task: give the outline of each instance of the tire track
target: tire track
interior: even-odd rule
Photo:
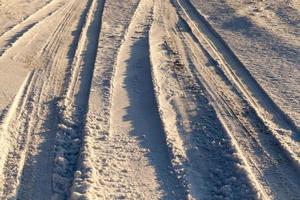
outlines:
[[[76,169],[77,161],[83,137],[83,128],[88,104],[87,104],[89,96],[94,67],[98,44],[100,30],[101,28],[101,19],[105,1],[100,1],[93,0],[86,19],[86,22],[81,33],[71,70],[71,75],[64,99],[60,107],[61,113],[59,130],[56,135],[55,160],[54,174],[52,178],[53,182],[53,190],[56,194],[52,198],[59,199],[66,199],[69,195],[69,190],[72,184],[74,174]]]
[[[197,63],[195,66],[204,66],[208,64],[213,66],[213,70],[208,70],[207,67],[197,67],[201,80],[205,82],[206,87],[215,103],[215,107],[223,124],[234,139],[237,147],[241,154],[244,154],[243,159],[248,166],[248,170],[254,181],[265,199],[274,198],[295,198],[299,195],[297,189],[300,183],[296,178],[299,174],[299,166],[294,164],[286,150],[280,146],[276,137],[270,133],[269,128],[252,107],[251,109],[251,103],[247,102],[247,98],[239,90],[226,76],[226,72],[223,72],[220,66],[206,49],[201,40],[199,42],[197,36],[192,36],[190,40],[186,39],[186,43],[189,44],[193,54]],[[206,63],[198,60],[204,55],[206,58]],[[240,135],[241,133],[247,139],[243,139]],[[234,118],[237,123],[232,123]],[[230,86],[226,91],[226,85]],[[202,56],[198,53],[202,51]],[[235,87],[233,91],[230,87]],[[235,128],[240,126],[240,130]],[[187,29],[188,32],[193,29]]]
[[[266,93],[260,85],[259,85],[246,68],[238,59],[222,39],[213,29],[209,24],[190,3],[189,1],[184,2],[180,0],[177,0],[177,4],[180,8],[190,24],[192,29],[205,48],[223,70],[224,73],[237,89],[243,95],[250,105],[255,111],[258,116],[271,131],[274,136],[279,142],[280,146],[287,151],[292,160],[300,167],[299,155],[300,157],[299,146],[298,142],[300,138],[299,129],[295,123],[280,109]]]
[[[74,38],[71,45],[66,45],[62,46],[63,41],[67,41],[66,36],[70,37],[72,30],[70,24],[80,15],[85,17],[90,10],[92,0],[87,1],[73,1],[70,8],[52,36],[49,41],[42,50],[42,54],[48,55],[52,55],[49,59],[47,68],[48,72],[44,72],[44,77],[39,80],[43,80],[47,79],[46,84],[42,83],[41,92],[38,102],[48,102],[50,98],[50,102],[46,109],[43,105],[38,106],[37,115],[45,116],[44,122],[40,124],[39,128],[33,132],[40,133],[44,128],[48,128],[47,135],[48,135],[47,142],[37,145],[36,144],[28,145],[33,148],[28,152],[34,152],[36,148],[43,148],[43,151],[38,156],[30,155],[33,160],[40,160],[40,164],[36,166],[37,165],[28,158],[26,165],[28,166],[26,167],[22,178],[25,184],[31,176],[35,174],[35,168],[44,170],[44,160],[43,158],[48,158],[48,169],[45,171],[47,175],[46,178],[40,177],[35,178],[40,182],[47,181],[47,190],[52,190],[48,195],[49,199],[53,192],[56,193],[53,189],[53,178],[52,174],[55,169],[55,163],[53,163],[55,155],[54,148],[56,141],[54,133],[60,132],[58,125],[61,121],[57,118],[60,112],[58,104],[61,102],[60,97],[65,89],[64,87],[66,79],[66,76],[69,72],[68,62],[61,62],[63,56],[71,56],[72,60],[73,55],[69,54],[70,48],[76,48],[77,46],[78,39]],[[22,184],[22,187],[19,192],[23,198],[26,196],[31,189],[31,185]],[[81,16],[76,28],[81,30],[86,21]],[[34,194],[34,198],[39,199],[42,194],[38,193]],[[35,139],[32,139],[33,142],[39,138]],[[53,55],[54,59],[50,59]],[[54,91],[54,95],[50,94]],[[67,196],[67,192],[63,195]]]
[[[18,111],[23,110],[19,108],[22,107],[22,103],[27,99],[27,92],[30,87],[31,81],[33,78],[34,71],[32,71],[32,72],[28,74],[23,84],[20,88],[12,103],[5,114],[2,122],[1,123],[1,139],[0,143],[3,144],[7,143],[8,139],[8,135],[4,133],[8,133],[9,126],[11,122],[14,118],[19,116]],[[1,153],[0,170],[1,168],[0,174],[2,174],[3,166],[5,162],[5,159],[8,153],[8,149],[10,149],[6,145],[1,148]],[[3,180],[1,180],[1,184],[3,184]]]
[[[235,140],[240,153],[245,155],[243,159],[247,165],[252,180],[260,189],[260,191],[265,190],[265,197],[272,195],[283,198],[287,196],[297,196],[297,190],[294,188],[299,185],[298,181],[293,178],[299,174],[297,167],[293,163],[283,149],[278,148],[278,142],[269,134],[269,130],[257,116],[255,116],[254,112],[247,104],[247,103],[233,93],[228,91],[216,81],[218,73],[217,68],[215,74],[201,71],[201,81],[206,80],[206,87],[212,94],[212,99],[220,105],[215,105],[215,107],[223,124]],[[216,85],[219,87],[215,88],[208,85]],[[199,54],[195,53],[195,57],[199,58]],[[271,175],[268,169],[272,169]],[[255,156],[250,152],[255,152]],[[203,66],[205,63],[199,63]],[[235,119],[236,123],[232,123]],[[221,80],[226,83],[226,80]],[[241,138],[241,133],[244,138]]]
[[[105,135],[109,135],[109,129],[110,125],[109,121],[110,115],[111,101],[113,82],[115,71],[117,59],[121,47],[124,42],[124,39],[128,32],[128,29],[131,22],[135,17],[137,10],[141,3],[141,0],[137,0],[137,2],[134,0],[132,3],[131,9],[133,10],[132,16],[127,17],[131,17],[124,25],[124,31],[119,33],[115,33],[116,35],[112,33],[107,33],[110,31],[105,29],[106,32],[103,35],[102,44],[104,52],[99,52],[98,54],[100,58],[98,59],[99,63],[97,63],[99,66],[108,64],[114,67],[101,67],[96,68],[98,76],[94,77],[96,83],[93,85],[98,85],[101,81],[101,91],[96,91],[101,95],[103,111],[100,114],[101,121],[103,121],[102,126],[102,131]],[[116,40],[115,52],[107,52],[105,48],[106,44],[103,43],[107,42],[111,42],[111,38],[115,38]],[[107,53],[114,54],[110,56],[111,62],[101,57],[101,53]],[[113,1],[112,0],[111,4],[112,3],[119,4]],[[122,22],[118,24],[120,27]],[[129,11],[124,10],[125,13]],[[94,87],[93,90],[97,90]],[[109,9],[108,10],[109,13]]]
[[[123,3],[112,0],[73,0],[68,2],[51,16],[59,22],[31,65],[42,66],[29,74],[8,110],[1,127],[0,142],[3,146],[0,161],[0,197],[6,199],[186,199],[296,199],[300,196],[299,159],[298,128],[267,95],[225,43],[188,1],[180,0],[141,0],[131,20],[121,22],[112,28],[109,22],[103,23],[103,10],[107,8],[107,2]],[[27,27],[20,25],[24,32],[18,33],[21,39],[30,33],[38,25],[34,23]],[[161,19],[153,26],[152,18],[159,17],[152,13],[154,6],[165,11],[160,14]],[[78,15],[82,17],[77,25],[79,36],[70,37]],[[119,49],[119,41],[129,21],[129,27]],[[171,7],[171,1],[177,9],[171,15],[166,7]],[[116,46],[104,45],[111,39]],[[165,26],[166,34],[159,30],[159,26]],[[18,38],[12,38],[11,43],[18,43]],[[95,72],[98,57],[102,59],[99,63]],[[130,10],[124,18],[130,18]],[[110,34],[109,30],[121,31]],[[39,14],[32,14],[33,18]],[[159,106],[158,110],[155,95]]]
[[[164,150],[163,141],[158,135],[161,131],[156,123],[159,123],[159,117],[155,111],[154,98],[151,94],[152,82],[151,84],[150,69],[146,67],[151,65],[147,62],[147,31],[151,23],[152,7],[152,1],[140,1],[140,3],[132,19],[123,43],[118,54],[112,95],[111,120],[110,133],[106,141],[104,137],[99,146],[95,155],[98,159],[95,164],[99,173],[94,178],[97,180],[89,179],[91,181],[99,181],[99,190],[95,191],[85,191],[82,189],[78,191],[81,187],[89,188],[89,184],[85,185],[75,185],[73,194],[74,198],[118,199],[122,198],[135,199],[157,199],[160,197],[168,197],[173,194],[165,188],[164,184],[169,185],[170,189],[174,187],[168,171],[168,167],[167,163],[168,157]],[[119,108],[123,109],[123,106],[119,107],[118,101],[118,97],[124,98],[124,92],[130,95],[130,104],[128,110],[128,115],[123,117],[132,118],[131,122],[127,122],[133,124],[132,131],[128,130],[129,128],[118,113]],[[145,113],[149,113],[149,124],[145,123],[145,118],[139,120],[136,118],[139,113],[133,113],[135,109],[141,110],[140,114],[145,115]],[[139,100],[135,101],[136,97],[140,97],[147,94],[145,105]],[[124,81],[129,83],[128,88],[123,90],[119,84]],[[142,81],[136,83],[134,77],[143,76]],[[143,133],[147,139],[142,142],[137,137],[141,137]],[[117,131],[118,125],[125,126],[122,130]],[[138,162],[143,169],[149,169],[149,173],[147,170],[138,169]],[[169,178],[161,179],[162,173]],[[122,71],[129,75],[127,76],[122,76]],[[120,119],[120,124],[114,122]],[[159,183],[154,179],[159,179],[161,183]],[[149,128],[141,127],[142,124]],[[146,148],[151,150],[147,153]],[[79,170],[77,175],[81,176]],[[139,51],[146,53],[139,54]],[[149,161],[150,166],[146,167]],[[136,84],[141,85],[138,88]],[[158,155],[162,155],[161,159]],[[159,185],[162,187],[160,190]]]
[[[15,43],[22,38],[24,34],[28,34],[29,31],[39,24],[43,23],[47,18],[60,11],[64,6],[62,5],[63,3],[58,0],[55,0],[45,6],[36,12],[20,23],[16,25],[8,31],[4,33],[0,36],[0,57],[4,55],[7,50],[14,46]]]
[[[17,188],[21,180],[22,170],[24,167],[27,155],[32,138],[35,126],[37,126],[40,116],[42,115],[40,110],[43,106],[41,105],[43,101],[41,97],[43,93],[46,89],[45,87],[46,85],[44,80],[41,84],[38,84],[43,77],[46,81],[48,79],[42,76],[48,74],[50,77],[51,71],[50,66],[47,71],[47,66],[44,68],[37,70],[36,74],[40,74],[40,76],[36,76],[32,82],[31,86],[28,90],[28,94],[25,95],[29,98],[24,101],[22,106],[23,110],[20,110],[20,121],[15,121],[11,124],[14,126],[10,129],[11,134],[15,131],[16,135],[12,137],[16,140],[12,143],[15,147],[11,147],[10,155],[6,162],[6,169],[4,173],[5,179],[4,189],[5,193],[3,196],[11,197],[12,195],[16,196]],[[44,48],[38,55],[38,57],[55,56],[56,52],[49,48]],[[60,31],[62,34],[63,30],[61,25],[68,21],[70,12],[67,12],[54,32],[53,36],[57,36],[54,34]],[[54,41],[59,44],[60,38],[54,37],[50,37],[47,43]],[[75,0],[69,4],[69,11],[71,11],[72,6],[75,4]],[[42,86],[39,88],[35,86]],[[25,164],[30,164],[29,162]]]
[[[39,199],[46,196],[51,197],[51,176],[48,181],[44,179],[51,172],[51,162],[53,157],[53,153],[52,149],[55,141],[51,139],[51,133],[54,132],[57,124],[55,117],[56,115],[53,111],[53,103],[47,103],[54,99],[55,95],[59,96],[61,94],[53,93],[55,91],[62,91],[62,89],[56,90],[64,79],[52,74],[64,74],[66,64],[63,58],[69,47],[67,42],[71,36],[71,30],[77,17],[81,14],[81,9],[85,4],[84,0],[83,2],[74,0],[69,2],[67,12],[63,13],[63,17],[57,16],[61,18],[60,22],[45,46],[37,56],[37,60],[32,65],[39,65],[44,62],[43,66],[36,71],[37,76],[35,77],[34,84],[29,90],[28,99],[23,103],[21,112],[20,120],[14,119],[10,126],[11,126],[9,134],[14,136],[14,138],[8,159],[6,163],[5,171],[3,175],[6,182],[3,198],[13,198],[17,197],[23,199]],[[43,174],[41,177],[39,173]]]
[[[164,18],[163,22],[166,27],[166,35],[159,36],[159,28],[153,28],[152,41],[153,45],[151,53],[153,54],[152,61],[154,65],[154,74],[156,81],[156,89],[162,117],[164,122],[167,134],[167,139],[173,159],[173,164],[179,177],[181,178],[191,199],[255,199],[257,196],[256,192],[248,178],[243,162],[238,156],[236,146],[219,119],[218,113],[214,111],[213,104],[206,91],[206,87],[199,80],[192,70],[192,64],[189,59],[186,51],[190,47],[182,40],[180,35],[189,31],[180,26],[181,22],[176,20],[176,16],[170,13],[175,12],[175,9],[165,9],[170,6],[166,1],[162,6],[164,12],[160,15]],[[173,29],[172,25],[181,27]],[[174,24],[170,21],[175,20]]]
[[[90,94],[89,103],[89,107],[86,120],[84,140],[82,145],[82,149],[80,153],[77,169],[73,183],[72,190],[72,197],[77,198],[101,198],[101,180],[98,175],[101,171],[99,160],[99,156],[101,153],[98,146],[101,145],[100,140],[105,139],[108,134],[110,113],[110,99],[112,83],[112,79],[120,46],[124,41],[124,35],[126,35],[127,29],[129,24],[134,17],[139,3],[138,0],[125,1],[121,3],[115,0],[107,0],[105,4],[105,8],[102,19],[107,23],[103,24],[101,31],[98,50]]]
[[[24,149],[27,144],[25,143],[29,142],[28,134],[33,131],[31,130],[25,130],[29,128],[27,127],[21,129],[25,132],[28,132],[23,134],[19,136],[13,136],[14,140],[16,141],[11,144],[17,143],[21,143],[20,144],[16,144],[16,146],[10,149],[15,149],[10,151],[11,156],[10,156],[6,162],[7,167],[8,169],[4,173],[8,176],[6,179],[5,177],[6,182],[4,186],[5,187],[9,187],[15,184],[12,182],[14,182],[19,178],[16,178],[20,176],[21,170],[16,169],[20,167],[20,165],[23,165],[21,159],[22,156],[16,156],[21,152],[25,152],[21,150]],[[34,111],[33,107],[35,106],[31,104],[32,99],[36,96],[38,96],[38,94],[34,95],[33,92],[34,88],[33,84],[26,95],[29,98],[25,100],[22,105],[23,110],[20,110],[20,116],[16,118],[22,119],[16,124],[13,125],[15,126],[11,128],[16,130],[10,130],[13,132],[20,128],[19,126],[23,127],[22,126],[22,122],[27,121],[29,122],[25,123],[26,124],[30,124],[30,117],[29,115],[27,119],[26,112],[28,111]],[[8,195],[11,193],[13,193],[10,188],[6,190],[6,195]],[[15,162],[14,157],[19,158],[20,158],[20,161],[17,165]],[[40,53],[38,57],[42,57],[43,53],[45,54],[45,49]],[[33,82],[37,81],[37,77],[36,76]],[[10,168],[14,168],[12,166],[16,167],[17,168],[13,170]],[[11,177],[12,177],[12,180],[10,181],[8,177]],[[32,114],[32,116],[34,116],[34,112]],[[13,188],[14,191],[17,188]],[[3,191],[5,191],[4,188]],[[39,72],[41,71],[40,69]],[[37,101],[40,102],[42,101]]]
[[[21,24],[22,23],[29,20],[29,19],[33,17],[43,10],[48,7],[56,1],[54,0],[50,1],[49,1],[43,6],[37,10],[36,11],[25,18],[20,22],[17,24],[16,24],[9,28],[10,29],[6,31],[1,34],[0,33],[0,37],[1,37],[6,34],[6,33],[10,31]],[[2,6],[1,4],[0,7]]]

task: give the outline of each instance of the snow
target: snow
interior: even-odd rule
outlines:
[[[300,37],[300,24],[299,3],[296,1],[269,1],[253,1],[249,0],[245,1],[228,0],[224,1],[212,1],[192,0],[197,8],[202,12],[237,55],[266,91],[280,107],[296,124],[299,129],[300,123],[300,109],[299,105],[300,93],[300,62],[299,58],[300,48],[299,35]]]
[[[51,199],[55,200],[74,199],[190,199],[297,199],[300,195],[299,169],[300,165],[300,39],[300,4],[298,0],[118,0],[0,0],[0,199]]]

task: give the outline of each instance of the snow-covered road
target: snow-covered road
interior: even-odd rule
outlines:
[[[60,199],[101,199],[170,199],[187,200],[210,199],[300,199],[300,158],[299,65],[300,5],[295,1],[262,1],[255,3],[251,1],[157,0],[53,0],[49,1],[35,0],[0,0],[0,145],[0,199]]]

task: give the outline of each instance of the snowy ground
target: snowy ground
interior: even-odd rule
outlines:
[[[61,199],[102,199],[190,199],[300,199],[300,84],[299,80],[300,74],[300,3],[296,0],[261,1],[219,0],[48,0],[0,0],[0,145],[0,199]]]
[[[212,1],[192,0],[196,8],[200,10],[217,30],[227,43],[235,52],[251,73],[257,80],[265,90],[287,115],[292,118],[298,128],[300,127],[300,106],[299,102],[300,96],[300,60],[299,56],[300,52],[300,43],[299,39],[300,33],[300,2],[295,0],[262,1],[253,1],[249,0],[245,1],[228,0],[220,1]]]

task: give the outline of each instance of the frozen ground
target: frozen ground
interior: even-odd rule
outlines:
[[[300,199],[300,84],[299,80],[300,74],[300,4],[295,0],[262,1],[216,0],[47,0],[0,0],[0,149],[0,198],[37,200],[128,199],[198,199],[264,199]]]

